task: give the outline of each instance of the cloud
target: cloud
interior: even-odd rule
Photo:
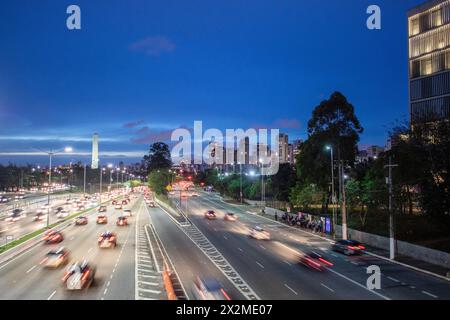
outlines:
[[[136,121],[132,121],[124,124],[123,127],[123,128],[127,128],[129,129],[134,128],[144,123],[144,120],[140,120]]]
[[[143,128],[138,131],[138,132],[142,130],[142,132],[136,137],[131,139],[131,142],[141,144],[150,144],[156,142],[170,142],[172,131],[173,130],[169,130],[157,132],[152,132],[147,128],[149,127],[143,127]]]
[[[169,53],[175,50],[176,46],[171,40],[166,37],[162,36],[149,36],[135,42],[130,45],[130,49],[134,51],[141,52],[151,56],[159,56],[164,53]]]
[[[43,142],[47,141],[52,142],[50,141],[73,142],[92,142],[92,136],[87,137],[75,136],[55,136],[47,135],[41,136],[37,135],[29,136],[4,136],[0,136],[0,141],[43,141]],[[100,141],[105,142],[118,142],[125,141],[124,139],[120,138],[104,137],[100,136]]]
[[[277,127],[285,129],[296,129],[300,128],[300,122],[296,119],[279,119],[274,122],[274,126]]]

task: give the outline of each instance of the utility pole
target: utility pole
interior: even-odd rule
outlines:
[[[394,217],[392,207],[392,198],[393,190],[392,185],[393,187],[392,180],[392,168],[394,167],[398,167],[398,165],[396,164],[392,164],[392,158],[393,157],[389,156],[389,163],[390,164],[383,166],[388,168],[388,176],[387,181],[389,193],[389,225],[390,247],[390,259],[393,260],[395,259],[395,243],[394,222]]]
[[[341,191],[341,205],[342,225],[342,238],[343,240],[347,240],[347,233],[348,235],[347,226],[347,222],[346,201],[345,184],[344,169],[343,160],[340,160],[339,165],[339,178]]]
[[[242,205],[243,202],[243,197],[242,182],[242,165],[243,164],[239,163],[240,167],[240,201]]]
[[[83,185],[83,192],[85,196],[86,190],[86,163],[84,166],[84,170]]]

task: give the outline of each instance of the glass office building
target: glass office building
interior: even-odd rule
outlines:
[[[419,124],[432,122],[444,119],[450,119],[450,0],[433,0],[408,11],[409,73],[410,114],[412,126]]]

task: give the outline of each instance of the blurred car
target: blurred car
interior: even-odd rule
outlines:
[[[63,210],[59,212],[56,215],[57,218],[59,219],[63,219],[69,216],[69,213],[67,211]]]
[[[121,210],[122,209],[122,205],[120,204],[116,204],[115,207],[116,210]]]
[[[54,213],[57,214],[62,211],[64,211],[64,207],[58,207],[56,208]]]
[[[324,267],[329,267],[333,266],[333,264],[325,259],[320,255],[316,252],[310,251],[311,252],[307,252],[300,255],[299,262],[304,265],[317,270],[322,271],[326,268]]]
[[[250,230],[250,237],[251,237],[258,240],[270,240],[270,233],[264,229],[258,226],[256,226]]]
[[[101,234],[98,239],[98,246],[101,248],[115,248],[117,244],[117,238],[116,234],[108,231]]]
[[[16,222],[25,217],[26,217],[26,214],[24,210],[22,209],[13,209],[11,213],[6,219],[5,217],[5,222]]]
[[[338,240],[333,244],[332,249],[333,251],[340,252],[346,255],[358,255],[362,253],[362,250],[365,250],[365,246],[363,246],[360,242],[353,240]]]
[[[215,212],[213,210],[209,210],[205,212],[205,218],[210,219],[208,220],[213,220],[217,218]]]
[[[123,212],[123,216],[126,217],[131,217],[132,215],[132,211],[129,209],[125,209]]]
[[[88,222],[88,218],[84,216],[80,216],[75,219],[75,225],[86,225]]]
[[[43,213],[38,213],[34,216],[33,221],[39,222],[40,221],[44,221],[42,220],[46,219],[47,215]]]
[[[125,199],[123,200],[122,201],[122,205],[127,205],[129,202],[129,200]]]
[[[233,222],[237,220],[237,218],[238,218],[236,214],[229,212],[225,214],[224,219],[225,221],[229,221]]]
[[[117,204],[117,200],[112,200],[112,205],[116,205]]]
[[[95,274],[97,269],[86,261],[83,261],[81,264],[77,262],[69,266],[62,279],[63,284],[65,285],[68,290],[80,290],[90,287],[94,281]]]
[[[38,209],[37,210],[36,212],[39,213],[46,213],[46,214],[50,212],[50,207],[51,209],[50,205],[46,204],[44,205]]]
[[[116,221],[117,226],[126,226],[128,225],[128,221],[127,217],[123,216],[119,216],[121,217],[118,217],[117,222]]]
[[[99,215],[98,217],[97,215],[96,223],[99,224],[107,224],[108,218],[107,220],[107,216],[103,215]]]
[[[195,278],[192,290],[194,296],[196,300],[232,300],[229,296],[218,281],[213,278],[205,278],[197,277]]]
[[[148,206],[153,208],[157,206],[155,205],[154,201],[149,201],[147,202]]]
[[[56,268],[60,267],[60,266],[68,263],[69,257],[69,252],[64,247],[61,248],[57,250],[52,250],[47,253],[45,257],[40,263],[44,268]]]
[[[53,244],[62,242],[64,239],[64,238],[61,232],[53,230],[50,230],[45,233],[43,238],[44,244]]]
[[[107,210],[107,206],[100,206],[98,210],[98,212],[106,212]]]

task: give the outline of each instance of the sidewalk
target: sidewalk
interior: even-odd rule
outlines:
[[[400,255],[397,255],[395,261],[389,260],[389,251],[364,244],[367,248],[366,253],[392,262],[392,263],[396,263],[412,269],[445,279],[450,281],[450,271],[446,268],[423,261],[409,257]],[[261,208],[256,208],[249,205],[241,205],[230,203],[222,199],[223,202],[241,207],[244,212],[256,214],[261,217],[275,221],[275,216],[266,212],[265,214],[261,214]],[[299,229],[303,231],[332,241],[333,240],[332,236],[319,233],[315,233],[310,230],[296,226],[290,226],[286,223],[280,221],[281,216],[278,216],[277,222],[281,224],[295,229]]]

